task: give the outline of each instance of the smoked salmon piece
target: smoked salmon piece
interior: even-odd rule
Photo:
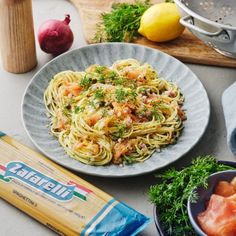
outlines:
[[[236,194],[235,194],[230,197],[224,197],[214,194],[213,194],[210,199],[209,203],[206,210],[198,215],[197,219],[199,224],[204,232],[209,236],[236,236]]]
[[[232,184],[230,185],[233,185],[235,192],[236,190],[236,177],[234,177],[230,183]]]
[[[234,186],[230,183],[226,181],[220,181],[217,185],[214,192],[216,194],[224,197],[228,197],[236,193]]]

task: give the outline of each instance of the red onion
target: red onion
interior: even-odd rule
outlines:
[[[63,21],[57,20],[52,19],[45,22],[40,26],[38,34],[38,38],[40,46],[40,47],[44,52],[55,55],[58,55],[68,50],[71,46],[73,42],[74,37],[72,32],[69,26],[70,20],[70,15],[66,15],[64,20]]]

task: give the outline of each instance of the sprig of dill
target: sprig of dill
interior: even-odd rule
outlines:
[[[134,4],[126,3],[119,3],[113,4],[111,12],[101,14],[101,22],[97,24],[97,30],[95,35],[92,42],[107,42],[105,41],[112,42],[131,42],[138,34],[138,30],[140,25],[140,21],[141,17],[146,10],[151,6],[150,0],[135,0]]]
[[[136,92],[133,90],[132,89],[127,91],[125,90],[124,90],[123,86],[118,88],[115,91],[115,93],[116,101],[120,103],[126,101],[135,101],[135,100],[137,96]]]
[[[100,99],[98,100],[104,99],[105,94],[102,88],[98,88],[94,93],[95,100],[96,99]]]
[[[125,100],[126,96],[126,91],[121,87],[122,88],[117,88],[115,91],[116,98],[117,102],[123,102]]]
[[[211,156],[206,156],[204,157],[199,157],[192,161],[191,165],[181,170],[171,169],[162,174],[157,176],[160,182],[159,184],[150,187],[149,193],[149,197],[152,203],[157,204],[161,225],[162,223],[163,228],[168,235],[183,236],[189,236],[196,235],[193,230],[189,221],[187,211],[187,200],[190,195],[193,202],[198,198],[197,194],[193,190],[198,186],[202,186],[207,187],[207,180],[210,174],[217,172],[232,169],[236,169],[229,166],[218,163],[216,159]]]
[[[79,85],[85,87],[83,88],[88,89],[92,83],[92,79],[91,75],[87,73],[86,75],[85,73],[85,75],[82,79]]]
[[[127,130],[127,126],[125,124],[119,123],[116,125],[116,130],[112,135],[116,138],[122,138]]]
[[[83,112],[85,109],[85,107],[77,106],[74,111],[76,114],[80,112]]]

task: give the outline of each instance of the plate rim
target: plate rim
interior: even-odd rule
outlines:
[[[211,113],[210,101],[206,90],[200,79],[197,76],[191,69],[182,62],[176,58],[168,54],[157,49],[154,49],[147,46],[131,43],[114,42],[110,43],[99,43],[82,46],[76,48],[72,50],[66,52],[56,57],[49,61],[40,68],[33,76],[28,83],[24,91],[21,101],[21,119],[24,128],[27,134],[31,141],[34,145],[45,157],[58,164],[78,173],[81,173],[93,176],[105,177],[114,178],[120,178],[133,177],[146,174],[151,173],[157,170],[159,170],[175,162],[181,158],[185,155],[198,144],[201,139],[206,131],[207,127],[208,127]],[[24,117],[23,107],[25,98],[29,87],[32,83],[34,81],[35,77],[39,75],[43,69],[60,58],[61,58],[76,51],[78,51],[82,49],[86,50],[86,48],[101,46],[112,45],[110,44],[117,45],[125,45],[131,47],[144,48],[149,50],[156,51],[161,54],[164,54],[164,56],[172,58],[172,60],[176,61],[192,73],[197,80],[201,85],[205,94],[206,98],[205,103],[207,108],[206,121],[205,125],[194,144],[186,149],[178,158],[169,162],[165,162],[160,166],[152,168],[147,170],[143,170],[136,173],[130,173],[120,174],[114,173],[110,174],[93,172],[81,169],[74,167],[69,164],[65,163],[61,163],[61,162],[57,160],[49,154],[42,148],[40,147],[31,135],[27,127],[26,128],[26,123]]]

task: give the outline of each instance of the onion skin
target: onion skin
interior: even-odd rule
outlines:
[[[51,54],[55,56],[56,56],[68,50],[71,46],[73,42],[74,38],[73,33],[70,28],[69,26],[70,20],[70,15],[66,15],[64,21],[56,20],[54,19],[45,21],[40,27],[38,33],[38,39],[40,47],[44,52]]]

